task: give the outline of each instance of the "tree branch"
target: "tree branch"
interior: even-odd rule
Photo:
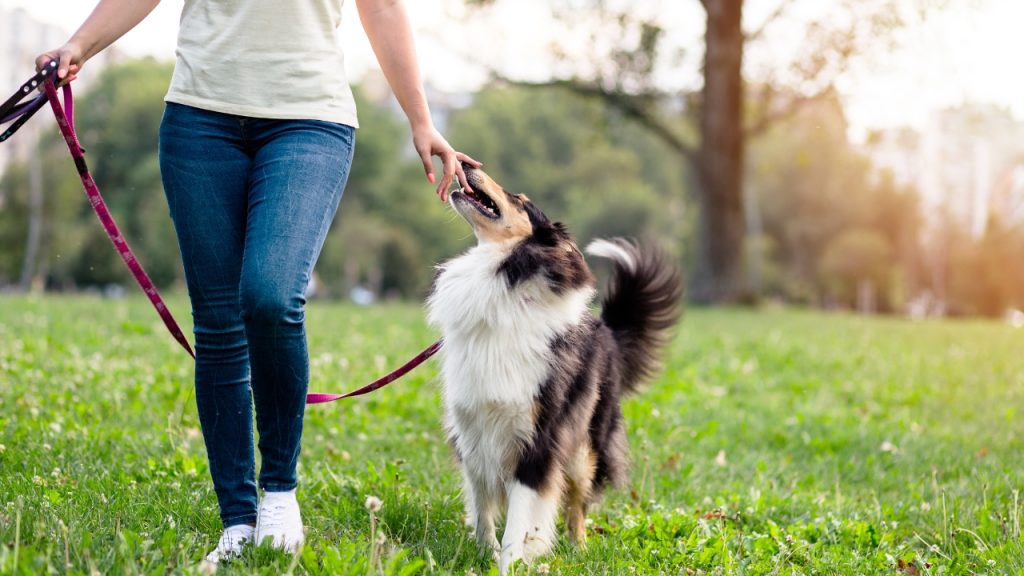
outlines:
[[[818,101],[833,93],[833,87],[829,84],[819,91],[809,96],[801,95],[791,96],[784,104],[762,114],[755,122],[744,129],[744,138],[751,138],[761,135],[775,124],[790,118],[800,111],[803,106],[812,102]],[[774,94],[774,90],[769,92]]]
[[[644,105],[645,95],[628,94],[605,89],[597,84],[570,79],[560,79],[538,82],[534,82],[509,79],[495,73],[495,78],[511,85],[534,88],[556,87],[562,88],[581,96],[598,99],[617,110],[649,131],[671,148],[692,162],[696,162],[697,154],[693,145],[673,130],[649,107]],[[655,98],[657,94],[649,94],[647,98]]]

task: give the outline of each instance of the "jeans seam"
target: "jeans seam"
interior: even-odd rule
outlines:
[[[293,483],[261,483],[261,488],[266,492],[287,492],[292,490],[296,488],[298,483],[297,482]]]
[[[258,517],[258,513],[249,513],[242,515],[237,515],[222,519],[223,528],[228,528],[232,526],[246,524],[255,524]]]

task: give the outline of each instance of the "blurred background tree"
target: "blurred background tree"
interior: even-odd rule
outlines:
[[[760,62],[754,78],[744,79],[745,54],[749,47],[761,41],[798,1],[784,0],[754,28],[744,29],[744,0],[699,0],[706,16],[701,87],[696,91],[665,89],[665,79],[682,59],[682,49],[667,40],[666,23],[659,10],[647,10],[647,17],[630,2],[560,0],[554,8],[566,28],[591,25],[591,39],[587,60],[567,46],[556,46],[553,53],[573,56],[560,59],[569,72],[539,84],[557,84],[615,107],[662,139],[692,169],[697,186],[694,192],[700,212],[695,266],[690,296],[698,302],[733,302],[747,297],[751,279],[744,266],[747,221],[744,210],[744,168],[748,140],[809,102],[831,93],[831,83],[865,45],[883,43],[887,32],[899,26],[901,12],[892,0],[846,0],[838,3],[819,20],[802,23],[803,47],[789,62]],[[471,6],[490,7],[504,0],[465,0]]]
[[[836,1],[825,22],[805,18],[809,0],[778,0],[775,10],[752,19],[738,0],[703,1],[708,33],[699,76],[687,82],[673,76],[685,67],[673,21],[613,0],[558,0],[551,8],[572,38],[591,37],[581,56],[568,38],[552,48],[553,65],[535,66],[547,76],[524,80],[493,70],[495,81],[442,107],[443,131],[456,146],[485,162],[487,171],[511,191],[529,194],[552,218],[566,222],[582,245],[594,237],[639,236],[659,241],[694,278],[689,295],[699,302],[746,302],[765,298],[793,304],[894,313],[920,309],[939,313],[999,315],[1024,305],[1024,228],[1011,203],[993,204],[987,227],[928,205],[905,177],[877,168],[871,144],[852,144],[844,104],[832,82],[857,54],[876,49],[902,24],[902,16],[886,13],[893,0]],[[349,186],[317,267],[318,296],[422,299],[434,265],[474,243],[469,227],[430,193],[396,104],[370,81],[365,92],[356,87],[361,124]],[[134,249],[160,287],[183,286],[178,252],[159,179],[157,133],[171,65],[140,59],[104,69],[79,102],[79,128],[94,174]],[[0,181],[0,288],[78,290],[132,285],[131,280],[89,208],[64,145],[54,130],[41,141],[33,162],[9,164]],[[763,55],[795,30],[803,35],[791,58]],[[466,0],[473,18],[499,8],[506,0]],[[1014,187],[1012,171],[1005,171],[1000,190]]]

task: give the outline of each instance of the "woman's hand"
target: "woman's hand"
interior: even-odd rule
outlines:
[[[36,69],[41,70],[50,60],[58,60],[58,83],[62,85],[74,79],[76,74],[87,61],[133,28],[158,5],[159,0],[99,0],[91,14],[65,45],[42,54],[36,58]]]
[[[442,160],[443,174],[437,189],[437,194],[443,201],[447,201],[449,188],[456,177],[463,188],[470,189],[470,187],[462,167],[462,161],[478,168],[482,164],[463,153],[455,151],[432,124],[413,131],[413,138],[414,146],[422,161],[427,178],[432,184],[436,180],[431,157],[437,156]]]
[[[42,70],[45,65],[53,60],[58,60],[58,85],[63,85],[75,79],[77,73],[84,62],[83,50],[73,39],[61,47],[51,50],[40,55],[35,59],[36,71]]]

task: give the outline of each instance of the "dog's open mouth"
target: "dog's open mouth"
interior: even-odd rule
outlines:
[[[475,208],[482,214],[491,219],[498,219],[501,214],[497,205],[486,193],[476,190],[469,190],[464,188],[453,193],[463,197]]]

